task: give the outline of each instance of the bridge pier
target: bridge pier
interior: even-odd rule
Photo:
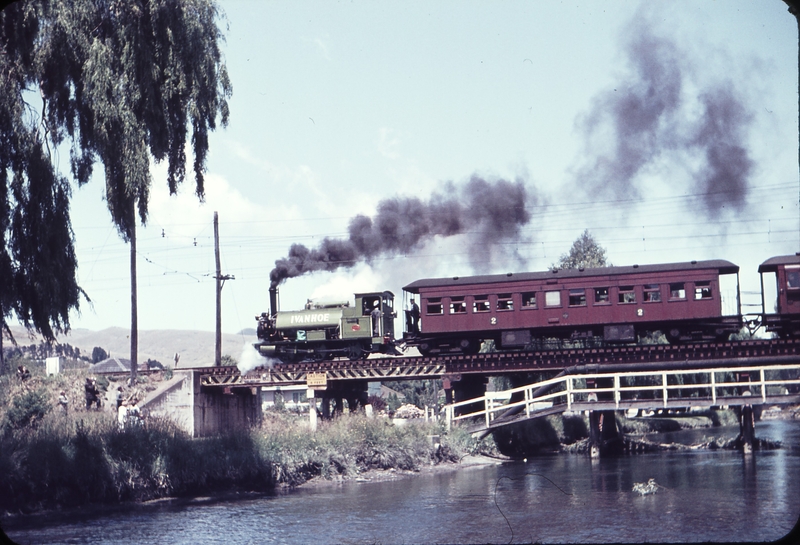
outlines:
[[[744,405],[736,412],[739,419],[740,430],[739,439],[741,441],[744,454],[751,454],[754,448],[755,440],[755,420],[754,409],[752,405]]]
[[[590,458],[597,458],[608,455],[616,454],[622,451],[622,439],[617,427],[615,410],[601,410],[599,411],[589,411],[589,436]]]
[[[344,404],[346,400],[349,412],[354,412],[367,404],[368,397],[367,382],[358,382],[338,385],[332,388],[329,383],[328,389],[316,391],[316,396],[321,400],[321,417],[324,419],[330,419],[344,413]]]
[[[197,369],[176,370],[173,378],[162,383],[156,390],[149,392],[139,405],[153,416],[173,418],[178,425],[193,437],[203,437],[229,432],[235,429],[246,429],[259,423],[262,416],[261,388],[254,386],[233,386],[211,387],[203,386],[201,378],[203,370]]]
[[[486,385],[488,382],[488,376],[478,375],[459,375],[446,378],[445,389],[446,402],[450,403],[449,399],[453,399],[456,403],[470,399],[481,398],[486,394]],[[470,404],[457,408],[456,415],[467,414],[478,411],[483,410],[483,403],[480,401],[474,404]]]
[[[616,415],[614,410],[603,410],[593,411],[589,410],[589,436],[590,458],[597,458],[622,452],[622,438],[617,428]],[[614,388],[613,378],[599,378],[593,379],[587,379],[586,384],[587,388]],[[594,392],[589,395],[589,401],[611,401],[615,398],[613,392]]]

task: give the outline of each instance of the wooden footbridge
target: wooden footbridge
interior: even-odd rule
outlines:
[[[503,391],[487,392],[484,396],[444,406],[448,428],[455,422],[464,421],[471,432],[479,433],[524,420],[566,412],[638,409],[650,411],[727,406],[800,404],[800,364],[782,365],[727,367],[657,371],[636,371],[605,373],[569,374]]]

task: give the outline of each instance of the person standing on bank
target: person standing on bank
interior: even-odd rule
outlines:
[[[84,387],[85,390],[86,408],[88,411],[91,407],[92,403],[96,403],[99,409],[99,399],[97,395],[99,393],[96,387],[95,381],[91,378],[87,378]]]
[[[62,390],[59,395],[58,399],[58,403],[61,410],[65,415],[68,410],[69,399],[64,390]]]

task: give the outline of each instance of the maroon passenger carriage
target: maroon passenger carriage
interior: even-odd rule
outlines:
[[[800,336],[800,253],[794,255],[774,257],[767,260],[759,266],[758,271],[761,277],[762,311],[761,324],[768,331],[776,333],[781,338],[795,337]],[[774,307],[768,311],[766,298],[768,295],[764,285],[764,273],[775,275],[772,279],[777,289],[775,294]]]
[[[404,288],[405,296],[419,301],[420,317],[419,332],[415,332],[410,320],[406,320],[405,340],[408,345],[417,347],[423,355],[449,352],[476,353],[484,340],[493,340],[497,349],[522,349],[535,347],[544,339],[601,339],[607,342],[633,342],[650,331],[662,331],[672,343],[698,340],[723,340],[742,326],[737,265],[723,260],[708,260],[666,264],[622,266],[586,269],[568,269],[537,272],[417,280]],[[732,279],[733,287],[724,293],[729,313],[723,313],[723,297],[719,282]]]

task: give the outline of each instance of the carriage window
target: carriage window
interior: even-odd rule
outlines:
[[[513,310],[513,302],[511,294],[498,294],[497,309],[499,310]]]
[[[427,314],[432,315],[439,315],[443,314],[443,307],[441,298],[431,298],[427,300],[427,305],[426,310]]]
[[[610,303],[609,288],[607,287],[603,287],[594,289],[595,297],[595,304],[602,303]]]
[[[670,283],[670,299],[676,300],[681,300],[686,299],[685,287],[684,283]]]
[[[800,289],[800,271],[794,270],[796,271],[792,271],[786,270],[787,288],[790,289]]]
[[[459,297],[452,297],[450,305],[450,314],[466,314],[466,308],[465,297],[461,296]]]
[[[536,309],[537,307],[536,292],[526,292],[522,294],[522,308],[527,309]]]
[[[545,303],[547,307],[561,307],[561,291],[549,291],[545,293]]]
[[[660,302],[661,298],[660,285],[656,284],[644,285],[644,302]]]
[[[621,286],[619,289],[618,303],[623,304],[636,303],[634,288],[633,286]]]
[[[482,312],[490,312],[490,305],[488,300],[488,296],[484,295],[474,296],[473,312],[477,313]]]
[[[569,306],[573,307],[580,306],[586,306],[586,298],[584,289],[570,289],[569,292]]]
[[[710,299],[712,298],[712,294],[710,284],[710,282],[695,282],[695,300]]]

